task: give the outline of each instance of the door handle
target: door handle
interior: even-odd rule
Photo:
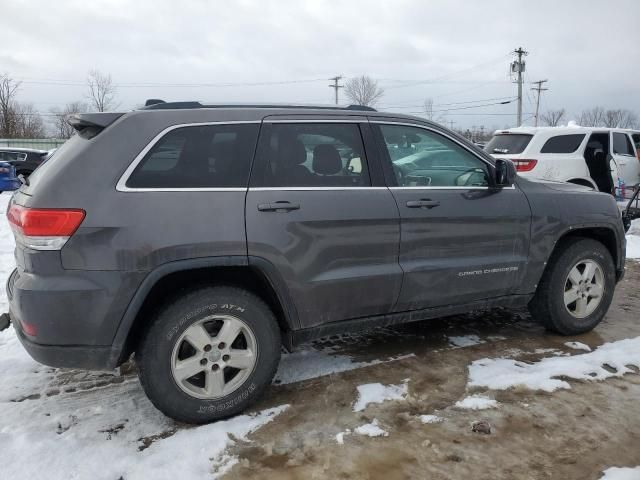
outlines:
[[[286,212],[300,209],[300,204],[295,203],[291,203],[287,201],[278,201],[276,202],[262,203],[257,206],[258,210],[266,212]]]
[[[434,208],[440,205],[440,201],[434,201],[430,199],[419,199],[421,200],[412,201],[408,201],[406,202],[406,206],[410,208],[425,208],[429,209]]]

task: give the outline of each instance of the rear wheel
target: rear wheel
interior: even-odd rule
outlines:
[[[273,313],[261,299],[246,291],[232,287],[204,287],[178,298],[160,311],[144,338],[136,355],[141,383],[152,403],[165,414],[177,420],[189,423],[205,423],[224,418],[240,412],[256,401],[271,382],[280,358],[280,332]]]
[[[564,243],[552,256],[534,297],[529,306],[532,317],[542,323],[548,329],[564,335],[572,335],[588,332],[601,322],[611,303],[615,287],[615,269],[612,257],[607,248],[601,243],[591,239],[575,238]]]

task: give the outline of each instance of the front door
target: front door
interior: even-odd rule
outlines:
[[[627,188],[635,185],[640,181],[639,174],[639,164],[634,147],[630,137],[627,133],[619,132],[611,132],[611,150],[613,159],[618,167],[617,175],[625,184]],[[618,195],[622,195],[624,193],[620,191],[620,184],[618,178],[614,177],[616,187]]]
[[[387,178],[399,209],[401,220],[401,233],[400,264],[404,272],[403,286],[396,310],[401,311],[463,303],[512,293],[524,272],[529,250],[530,209],[525,196],[517,187],[493,188],[492,165],[441,131],[416,125],[376,123],[373,128],[386,161]]]
[[[296,307],[301,327],[309,327],[325,323],[390,312],[398,297],[402,279],[402,271],[398,263],[398,253],[400,232],[398,211],[392,194],[383,184],[381,172],[379,182],[371,181],[373,170],[376,166],[365,150],[362,137],[363,130],[370,135],[367,119],[356,121],[308,121],[282,120],[275,117],[264,121],[246,202],[246,225],[249,260],[259,258],[270,263],[282,278]]]

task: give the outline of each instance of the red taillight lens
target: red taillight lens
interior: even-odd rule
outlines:
[[[84,210],[74,209],[33,209],[13,204],[8,210],[7,217],[17,242],[28,248],[39,250],[60,250],[81,224],[85,216]]]
[[[512,160],[516,166],[516,170],[520,172],[524,172],[531,171],[536,165],[538,161],[533,159],[514,159]]]
[[[7,214],[8,219],[13,228],[18,229],[20,233],[26,236],[71,236],[79,227],[85,216],[85,211],[77,209],[32,209],[13,204],[10,208]]]

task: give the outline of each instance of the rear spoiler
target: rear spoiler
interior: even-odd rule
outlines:
[[[108,113],[78,113],[70,115],[66,122],[70,125],[77,131],[79,135],[87,139],[92,138],[114,122],[125,113],[111,112]]]

